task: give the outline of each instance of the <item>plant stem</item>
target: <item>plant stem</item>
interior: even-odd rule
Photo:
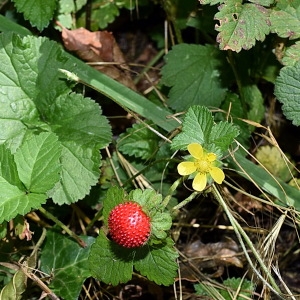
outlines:
[[[280,294],[281,292],[270,272],[264,263],[258,252],[248,236],[241,226],[233,216],[223,198],[214,183],[212,186],[212,192],[215,198],[219,203],[225,212],[229,220],[233,227],[237,237],[243,250],[248,262],[257,276],[278,296],[283,299]],[[267,282],[255,267],[250,257],[243,241],[242,237],[243,237],[253,254],[260,266],[263,271],[269,280],[270,284]]]
[[[40,207],[39,210],[43,215],[54,222],[55,222],[55,224],[62,228],[68,234],[77,241],[80,246],[84,248],[85,246],[86,248],[86,243],[78,236],[73,232],[64,224],[49,212],[47,211],[42,207]]]
[[[200,193],[196,191],[194,192],[187,198],[181,202],[177,205],[173,207],[173,210],[176,210],[181,208],[193,200],[193,199]]]

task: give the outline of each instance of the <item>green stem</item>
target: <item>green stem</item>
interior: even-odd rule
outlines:
[[[40,207],[39,210],[44,216],[51,220],[57,225],[60,227],[68,234],[77,241],[80,246],[84,248],[85,246],[86,248],[86,243],[78,236],[73,232],[64,224],[54,216],[43,208],[44,207]]]
[[[200,192],[196,192],[196,191],[194,192],[187,198],[181,202],[177,205],[173,207],[173,210],[176,210],[181,208],[193,200],[199,193]]]
[[[230,211],[226,203],[214,183],[212,186],[212,192],[215,198],[219,203],[225,212],[229,220],[232,225],[237,237],[246,257],[248,262],[258,277],[278,296],[283,299],[280,295],[281,292],[270,272],[264,263],[258,252],[246,233],[241,226],[233,216]],[[271,283],[266,282],[262,275],[256,269],[249,255],[243,240],[242,237],[243,237],[253,254],[260,266],[263,271]]]

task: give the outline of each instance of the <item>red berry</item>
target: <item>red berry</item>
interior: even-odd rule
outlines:
[[[148,239],[150,235],[150,219],[142,209],[142,208],[138,203],[134,202],[127,202],[118,205],[111,210],[108,220],[109,232],[112,240],[118,244],[124,247],[128,248],[132,248],[139,247],[145,244]]]

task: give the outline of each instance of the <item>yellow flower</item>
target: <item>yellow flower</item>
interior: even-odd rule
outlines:
[[[207,185],[208,179],[213,178],[213,180],[220,184],[222,183],[225,177],[223,170],[215,166],[217,162],[217,155],[213,153],[206,153],[203,149],[201,145],[196,143],[191,143],[193,144],[189,144],[187,148],[192,157],[192,161],[181,162],[177,167],[179,174],[184,176],[189,175],[196,173],[192,185],[194,190],[199,191],[203,191]]]

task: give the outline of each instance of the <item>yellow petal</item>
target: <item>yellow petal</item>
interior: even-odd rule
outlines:
[[[206,174],[200,173],[198,173],[195,177],[192,184],[194,190],[199,191],[203,191],[205,188],[207,183],[207,179]]]
[[[209,173],[210,173],[210,174],[214,180],[215,181],[219,184],[221,184],[225,178],[225,174],[224,174],[223,170],[217,167],[212,167]]]
[[[182,162],[178,164],[177,169],[179,174],[184,176],[185,175],[189,175],[195,172],[196,171],[196,167],[194,163],[192,162]]]
[[[208,153],[207,156],[208,161],[211,162],[215,161],[217,157],[216,154],[212,153]]]
[[[197,143],[192,143],[190,144],[189,144],[187,148],[190,154],[197,159],[203,159],[203,149],[201,145]]]

